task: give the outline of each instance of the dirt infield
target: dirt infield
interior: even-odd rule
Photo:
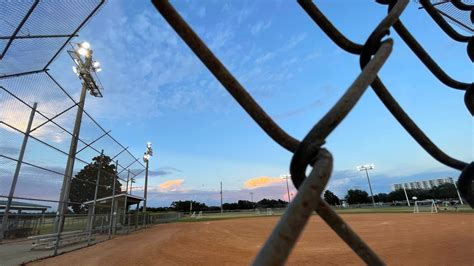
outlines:
[[[279,217],[260,217],[252,218],[184,223],[162,224],[86,248],[34,263],[31,265],[247,265],[251,262],[277,221]],[[474,214],[349,214],[342,216],[381,257],[390,265],[474,265],[474,237],[473,230]],[[288,265],[363,265],[361,261],[318,216],[313,216],[290,257]]]

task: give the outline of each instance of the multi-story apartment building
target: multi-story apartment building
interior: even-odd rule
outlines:
[[[391,186],[392,191],[405,188],[406,189],[430,189],[436,186],[443,185],[441,184],[449,183],[454,184],[453,178],[451,177],[443,177],[445,178],[441,178],[426,180],[407,182],[403,183],[393,184]]]

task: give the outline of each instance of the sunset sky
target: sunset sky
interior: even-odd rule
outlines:
[[[91,43],[95,58],[102,63],[101,80],[104,86],[104,98],[86,98],[86,109],[121,142],[127,145],[134,154],[142,156],[147,141],[152,142],[155,153],[150,162],[150,206],[167,206],[174,200],[194,199],[214,206],[220,201],[220,182],[223,182],[225,202],[249,198],[252,191],[254,199],[273,198],[287,199],[285,180],[280,177],[287,174],[292,155],[270,139],[241,108],[162,18],[149,1],[109,1],[80,33],[76,41],[86,40]],[[297,139],[302,139],[313,125],[331,108],[360,72],[358,57],[342,51],[323,33],[294,1],[207,1],[171,1],[176,8],[217,56],[280,126]],[[368,89],[355,108],[329,137],[325,146],[334,156],[334,170],[328,188],[342,197],[349,188],[368,189],[365,173],[357,171],[356,166],[372,162],[376,168],[370,172],[375,193],[390,191],[390,184],[404,181],[451,176],[457,179],[459,172],[442,165],[429,156],[396,121],[372,91]],[[393,52],[379,74],[392,94],[409,115],[440,148],[456,159],[471,162],[473,158],[473,121],[463,103],[463,92],[446,87],[432,75],[393,30],[390,37],[394,39]],[[466,53],[466,44],[453,42],[413,0],[401,17],[405,25],[446,72],[456,80],[472,82],[472,66]],[[318,6],[348,38],[362,44],[387,12],[386,6],[370,1],[360,1],[349,9],[344,1],[315,1]],[[51,67],[51,74],[77,98],[80,84],[71,69],[72,61],[65,52]],[[144,181],[141,177],[136,184],[138,194]],[[84,136],[94,134],[84,129]],[[296,193],[290,181],[291,193]]]

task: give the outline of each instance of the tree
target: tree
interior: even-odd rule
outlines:
[[[92,160],[93,162],[87,165],[74,176],[71,180],[71,184],[69,197],[69,201],[74,203],[68,203],[74,213],[87,213],[88,207],[82,204],[76,204],[79,203],[83,203],[94,199],[95,190],[99,167],[101,164],[101,169],[99,179],[99,184],[97,198],[101,198],[111,196],[113,191],[113,183],[115,178],[116,168],[115,164],[113,164],[110,157],[104,155],[95,157]],[[121,191],[121,183],[116,179],[115,192],[118,195]]]
[[[238,209],[253,209],[255,204],[253,202],[246,200],[238,200],[237,206],[238,204]]]
[[[389,202],[389,195],[385,193],[379,193],[375,195],[374,196],[374,201],[377,202]]]
[[[336,205],[340,204],[340,199],[334,193],[329,190],[326,190],[323,195],[324,199],[328,204],[332,205]]]
[[[356,189],[349,189],[345,198],[349,204],[355,204],[368,203],[372,202],[370,200],[367,192],[362,190]]]
[[[398,189],[394,191],[391,191],[388,195],[388,201],[392,202],[395,201],[402,201],[406,200],[405,194],[403,189]],[[409,189],[408,191],[407,189],[407,193],[409,197],[410,197],[414,196]]]
[[[445,183],[438,186],[434,187],[431,189],[430,190],[432,197],[438,199],[444,199],[457,198],[457,192],[455,187],[454,184],[449,183]]]
[[[265,198],[256,203],[257,207],[262,208],[283,208],[287,206],[288,204],[289,203],[280,199],[276,200],[272,199],[265,199]]]
[[[181,201],[173,201],[169,207],[175,211],[183,212],[187,212],[191,211],[191,202],[192,204],[192,211],[204,211],[208,210],[208,208],[206,204],[195,201],[188,201],[190,200],[183,201],[179,200]]]

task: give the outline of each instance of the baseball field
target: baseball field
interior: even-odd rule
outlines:
[[[203,220],[196,222],[181,222],[158,225],[88,247],[58,256],[31,263],[31,265],[246,265],[250,264],[278,220],[277,216],[217,220]],[[380,213],[376,214],[341,214],[350,225],[389,265],[474,265],[474,238],[473,229],[474,215],[470,213],[411,214],[389,213]],[[310,220],[288,261],[288,265],[363,265],[363,263],[348,247],[318,216],[314,215]]]

